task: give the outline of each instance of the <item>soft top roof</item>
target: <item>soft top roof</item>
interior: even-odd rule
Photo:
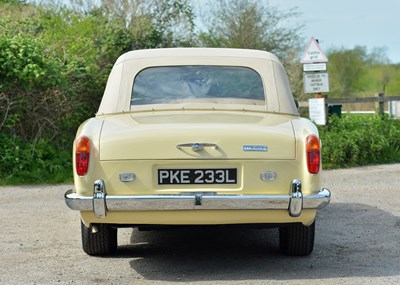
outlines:
[[[137,50],[128,52],[124,54],[119,57],[115,64],[118,64],[124,61],[133,59],[163,57],[211,57],[209,56],[218,57],[232,57],[253,58],[268,59],[276,62],[280,62],[278,58],[273,54],[266,51],[247,49],[221,48],[158,48],[160,49],[155,49]]]
[[[102,100],[98,111],[97,116],[134,111],[150,111],[168,109],[196,109],[198,106],[201,109],[234,109],[251,111],[272,112],[299,115],[295,105],[286,72],[278,58],[270,52],[257,50],[243,49],[219,48],[158,48],[160,49],[137,50],[128,52],[120,56],[112,68]],[[238,105],[233,107],[229,105],[220,105],[199,106],[187,105],[183,106],[179,105],[158,106],[148,105],[138,108],[133,109],[130,104],[132,88],[134,79],[141,70],[151,67],[164,66],[175,66],[177,65],[206,65],[247,67],[254,70],[259,73],[263,81],[266,97],[265,105],[261,106]]]

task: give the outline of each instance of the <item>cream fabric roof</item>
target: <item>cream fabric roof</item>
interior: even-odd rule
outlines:
[[[146,105],[131,109],[130,102],[133,82],[136,74],[145,68],[157,66],[192,65],[207,65],[240,66],[252,68],[260,74],[262,78],[266,95],[266,106],[260,106],[244,105],[239,108],[252,111],[276,112],[280,113],[297,114],[297,112],[287,77],[283,67],[278,58],[271,53],[265,51],[241,49],[209,48],[167,48],[165,49],[154,49],[130,51],[120,56],[116,62],[110,74],[104,94],[97,115],[104,115],[123,112],[152,110],[156,109],[194,109],[198,108],[202,109],[206,108],[215,109],[215,105],[187,106],[175,105],[177,106],[158,106]],[[238,109],[238,106],[225,106],[221,104],[217,108],[228,109]]]

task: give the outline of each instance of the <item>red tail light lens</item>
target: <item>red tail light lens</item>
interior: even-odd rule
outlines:
[[[320,141],[318,137],[314,135],[311,135],[307,137],[306,142],[306,147],[307,163],[308,171],[312,174],[318,174],[319,170],[320,170],[321,158],[321,154]]]
[[[89,165],[90,155],[90,142],[89,138],[85,136],[82,136],[77,139],[76,144],[75,156],[76,160],[75,159],[76,167],[76,172],[79,176],[83,176],[87,174]]]

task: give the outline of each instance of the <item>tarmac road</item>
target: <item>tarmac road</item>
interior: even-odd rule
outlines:
[[[119,248],[115,256],[104,258],[87,256],[81,249],[79,214],[66,208],[62,196],[71,185],[44,186],[0,187],[0,284],[209,284],[400,284],[400,164],[323,171],[323,186],[333,191],[331,205],[319,212],[317,221],[315,249],[309,257],[296,258],[280,255],[278,247],[278,234],[276,229],[255,230],[251,229],[200,228],[154,232],[142,232],[130,229],[119,229],[118,236]]]

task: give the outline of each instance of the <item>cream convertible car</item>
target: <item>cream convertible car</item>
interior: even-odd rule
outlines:
[[[73,149],[75,189],[65,193],[65,202],[71,209],[80,211],[83,249],[89,255],[109,254],[117,249],[117,227],[139,227],[187,225],[234,225],[246,224],[278,227],[281,252],[290,255],[308,255],[313,251],[316,211],[327,206],[330,201],[330,191],[320,187],[321,147],[317,129],[310,121],[299,116],[283,66],[273,54],[262,51],[231,49],[180,48],[132,51],[120,56],[112,70],[97,115],[83,123],[78,130]]]

